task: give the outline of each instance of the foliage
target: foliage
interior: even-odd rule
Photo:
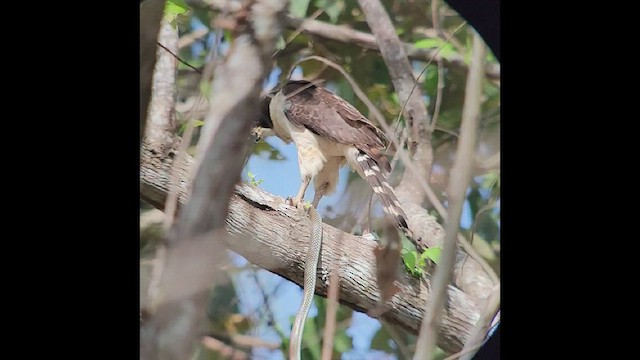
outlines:
[[[249,181],[251,185],[256,186],[256,187],[263,183],[264,180],[260,179],[259,181],[256,177],[250,170],[247,174],[248,178],[249,176]]]
[[[164,13],[165,19],[175,26],[177,24],[176,22],[180,16],[186,15],[189,10],[189,6],[185,2],[184,0],[167,0],[166,3]]]
[[[407,271],[413,276],[420,279],[426,270],[427,272],[428,260],[436,264],[438,263],[440,258],[441,249],[440,247],[426,248],[421,255],[410,242],[404,236],[403,241],[403,248],[401,251],[403,262]]]

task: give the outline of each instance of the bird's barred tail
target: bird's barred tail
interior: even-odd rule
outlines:
[[[398,200],[392,187],[387,181],[385,176],[373,158],[361,151],[357,157],[358,164],[361,166],[366,181],[378,196],[382,204],[384,211],[395,220],[397,225],[417,247],[421,247],[413,236],[407,225],[407,217]]]

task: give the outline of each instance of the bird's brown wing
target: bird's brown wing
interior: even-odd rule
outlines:
[[[283,89],[284,95],[288,97],[286,103],[285,113],[289,121],[299,127],[304,127],[316,134],[336,143],[352,145],[374,158],[379,165],[386,170],[390,171],[390,164],[381,151],[385,146],[384,138],[381,132],[352,105],[340,97],[321,87],[313,85],[307,81],[289,81]]]

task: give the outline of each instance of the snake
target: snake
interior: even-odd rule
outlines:
[[[289,359],[300,360],[301,347],[301,343],[304,325],[315,293],[316,277],[316,271],[318,264],[321,250],[323,234],[322,218],[312,204],[308,211],[312,223],[310,233],[310,241],[306,257],[305,264],[303,294],[303,298],[301,304],[294,321],[290,338]]]

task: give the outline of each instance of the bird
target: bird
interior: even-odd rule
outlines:
[[[288,80],[281,86],[277,86],[262,99],[260,105],[260,113],[251,134],[256,142],[264,138],[275,135],[287,144],[292,142],[296,145],[299,168],[302,183],[296,196],[290,201],[291,205],[302,208],[304,195],[312,180],[315,192],[311,205],[316,209],[321,197],[335,193],[339,175],[339,169],[347,164],[365,180],[379,198],[384,212],[395,220],[396,225],[412,240],[412,234],[408,227],[406,215],[392,187],[388,182],[386,176],[391,170],[390,163],[383,152],[388,141],[384,133],[373,124],[351,104],[334,93],[315,83],[305,80]]]

